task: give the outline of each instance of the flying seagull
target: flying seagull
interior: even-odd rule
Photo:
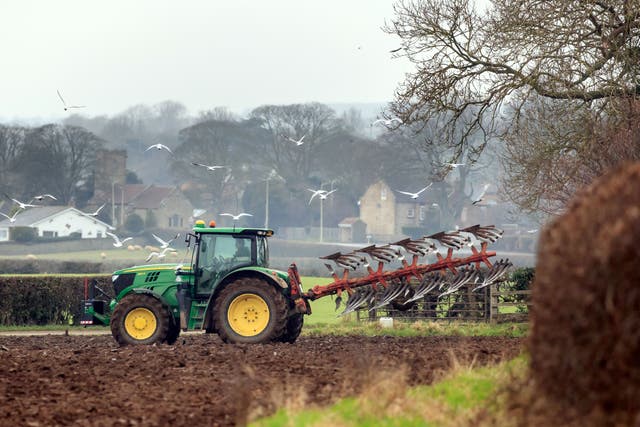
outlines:
[[[145,261],[146,262],[150,261],[153,257],[158,257],[156,258],[161,259],[165,258],[167,252],[169,251],[174,252],[178,252],[174,249],[169,247],[165,247],[161,252],[156,252],[154,251],[149,254]]]
[[[32,201],[35,200],[41,201],[44,200],[45,197],[47,197],[53,200],[57,200],[57,198],[50,194],[43,194],[41,195],[33,196]]]
[[[98,215],[101,210],[103,209],[106,204],[104,204],[100,206],[95,212],[91,213],[83,213],[87,216],[91,216],[94,217]]]
[[[166,150],[170,153],[172,154],[172,152],[170,149],[170,148],[163,144],[159,143],[149,146],[145,151],[145,152],[155,148],[156,149],[160,151],[161,150]]]
[[[310,191],[313,193],[309,201],[309,205],[310,205],[312,201],[316,196],[325,194],[328,191],[322,189],[318,190],[308,189],[308,191]]]
[[[421,193],[425,191],[427,189],[433,184],[431,182],[430,184],[423,188],[417,192],[413,193],[404,191],[396,190],[398,192],[407,195],[409,195],[411,199],[417,199]]]
[[[35,205],[28,203],[24,203],[18,200],[11,198],[12,201],[19,205],[19,209],[25,209],[28,207],[42,207],[39,205]]]
[[[478,197],[474,198],[476,199],[472,201],[472,205],[476,205],[478,203],[482,201],[485,194],[490,185],[491,184],[485,184],[483,189]]]
[[[11,217],[5,214],[0,212],[0,214],[8,219],[9,219],[10,223],[14,223],[16,221],[16,217],[20,210],[16,210],[12,216]]]
[[[131,237],[128,237],[121,240],[119,237],[114,234],[108,232],[104,232],[108,235],[111,236],[114,240],[113,246],[116,247],[122,247],[125,242],[134,238]]]
[[[337,188],[323,194],[320,194],[319,196],[321,200],[326,200],[328,196],[338,190],[337,189]]]
[[[178,238],[180,234],[179,233],[177,234],[171,239],[167,241],[165,241],[159,237],[152,233],[152,235],[161,246],[159,246],[163,249],[168,248],[171,242]]]
[[[245,214],[244,212],[237,215],[236,215],[229,213],[222,213],[218,215],[223,216],[228,216],[232,217],[234,221],[236,221],[240,219],[241,217],[246,216],[252,216],[252,214],[246,213]]]
[[[400,124],[404,123],[402,121],[402,120],[396,117],[395,117],[391,119],[380,119],[376,120],[371,124],[372,126],[377,124],[380,123],[384,124],[386,126],[391,126],[396,121]]]
[[[306,134],[305,134],[298,140],[296,140],[290,137],[287,137],[288,140],[294,143],[298,146],[302,145],[303,143],[303,141],[306,136]]]
[[[68,109],[75,108],[85,108],[85,106],[83,105],[67,105],[59,90],[57,90],[57,93],[59,97],[63,104],[64,110],[67,111]]]
[[[219,166],[217,165],[211,166],[195,162],[192,162],[192,165],[203,167],[210,171],[215,171],[216,169],[225,168],[227,167],[225,166]]]

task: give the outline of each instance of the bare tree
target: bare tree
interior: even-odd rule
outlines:
[[[0,125],[0,183],[3,187],[3,192],[11,192],[15,183],[15,173],[17,168],[16,159],[19,155],[20,151],[25,139],[25,128],[18,126],[10,126]]]
[[[289,182],[298,181],[304,181],[312,174],[317,163],[315,154],[318,146],[335,130],[338,124],[334,111],[326,105],[318,103],[311,103],[307,104],[279,105],[269,105],[258,107],[252,111],[251,117],[259,121],[264,129],[268,131],[271,137],[264,151],[274,169]],[[300,141],[300,146],[293,141]]]
[[[619,100],[637,97],[640,93],[640,0],[603,1],[599,0],[572,1],[564,0],[493,0],[485,13],[476,11],[472,0],[401,0],[394,6],[396,17],[385,29],[401,38],[403,49],[395,54],[407,57],[417,67],[399,86],[389,114],[400,117],[404,123],[426,124],[435,121],[442,130],[439,143],[453,149],[452,161],[466,152],[468,162],[474,162],[485,148],[485,144],[493,135],[508,139],[526,129],[544,128],[547,124],[561,120],[562,124],[551,124],[551,132],[559,132],[563,128],[577,129],[583,117],[591,117],[594,124],[618,114]],[[532,114],[531,103],[545,106],[545,110],[557,114]],[[546,132],[527,132],[528,138],[542,138]],[[510,117],[507,126],[499,117],[508,110]],[[582,151],[589,139],[583,139],[578,142]],[[576,185],[572,184],[565,190],[571,192]],[[537,202],[528,201],[528,206],[535,206]],[[556,115],[565,109],[569,114]],[[568,119],[577,120],[572,124],[566,123]],[[477,143],[479,135],[484,143]]]
[[[20,165],[20,174],[23,185],[22,194],[29,196],[37,193],[48,192],[54,194],[61,203],[70,203],[76,196],[81,187],[89,185],[92,179],[95,156],[95,150],[103,143],[98,137],[82,128],[71,126],[62,126],[51,124],[29,130],[17,161]]]

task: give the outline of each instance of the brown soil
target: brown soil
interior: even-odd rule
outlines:
[[[111,336],[67,336],[61,335],[0,337],[0,425],[23,426],[82,425],[119,426],[134,425],[243,425],[246,420],[268,415],[280,407],[299,407],[303,405],[327,405],[342,397],[356,395],[381,372],[399,372],[406,368],[408,385],[429,384],[455,360],[483,365],[514,357],[520,352],[523,340],[503,337],[436,337],[414,338],[379,337],[301,337],[296,344],[230,345],[222,343],[216,335],[182,335],[176,345],[118,347]]]

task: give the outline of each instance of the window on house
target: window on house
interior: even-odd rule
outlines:
[[[415,216],[415,212],[414,208],[408,208],[407,211],[407,218],[414,218]]]
[[[175,214],[170,217],[169,218],[169,227],[171,228],[178,227],[182,227],[183,223],[183,221],[181,217],[176,214]]]
[[[387,193],[386,189],[382,188],[384,189],[381,189],[381,193],[380,197],[382,201],[385,201],[387,198]]]
[[[8,238],[8,231],[6,230],[0,230],[0,241],[7,240]]]
[[[426,216],[426,207],[424,206],[420,206],[419,209],[419,219],[420,221],[424,221]]]
[[[50,238],[57,237],[57,232],[53,231],[43,231],[42,233],[42,237],[46,238]]]

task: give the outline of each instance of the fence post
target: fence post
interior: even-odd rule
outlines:
[[[489,322],[493,324],[497,322],[499,312],[499,308],[498,306],[499,302],[498,297],[498,291],[497,284],[494,283],[489,286],[489,299],[490,303],[489,318]]]

